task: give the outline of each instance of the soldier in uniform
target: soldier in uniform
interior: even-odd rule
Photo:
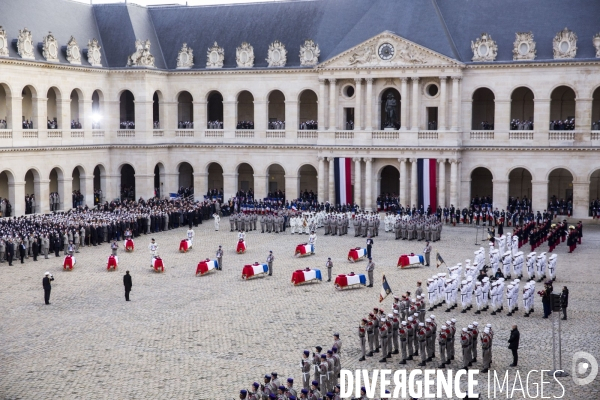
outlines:
[[[285,390],[286,393],[289,393],[289,396],[297,396],[297,392],[293,387],[293,382],[294,382],[293,378],[289,377],[287,380]],[[285,396],[281,398],[286,398]]]
[[[341,354],[342,342],[340,338],[340,334],[336,332],[336,333],[333,334],[334,341],[332,347],[337,349],[338,354]]]
[[[450,329],[451,333],[450,349],[450,353],[448,353],[449,360],[454,360],[455,356],[455,351],[456,331],[456,327],[455,325],[456,321],[453,317],[450,321],[447,321],[447,325]],[[448,322],[450,322],[449,326]]]
[[[431,318],[426,318],[424,327],[425,331],[425,347],[426,353],[427,359],[426,357],[426,362],[430,362],[433,357],[433,351],[435,347],[435,338],[436,340],[435,334],[431,326]]]
[[[331,280],[332,274],[333,262],[332,262],[330,257],[328,257],[328,259],[325,266],[326,266],[328,275],[328,282],[332,281]]]
[[[302,381],[302,385],[304,389],[308,389],[309,388],[311,364],[309,358],[310,353],[308,350],[304,350],[302,356],[301,365]]]
[[[335,361],[333,357],[333,351],[328,349],[327,353],[326,360],[328,368],[327,369],[327,387],[323,386],[320,388],[324,391],[330,391],[334,385],[335,383]]]
[[[321,393],[319,387],[319,382],[315,380],[315,381],[312,382],[311,388],[309,392],[309,396],[308,399],[313,400],[320,400],[321,398]]]
[[[321,346],[317,346],[314,348],[318,351],[314,352],[313,353],[312,364],[314,369],[313,376],[314,378],[313,383],[316,381],[318,385],[318,383],[320,376],[319,366],[321,362],[321,354],[322,348]]]
[[[387,346],[388,340],[388,329],[386,323],[386,319],[381,317],[380,322],[379,331],[379,335],[382,351],[382,358],[378,361],[381,362],[386,362],[387,360],[388,350]]]
[[[470,346],[471,342],[471,337],[469,333],[467,328],[463,328],[460,340],[461,345],[462,349],[462,369],[467,370],[470,364],[471,360],[471,350]]]
[[[327,361],[327,355],[325,354],[321,354],[321,361],[319,365],[319,388],[325,391],[328,386],[328,372],[329,365]],[[314,386],[314,381],[313,384]]]
[[[367,259],[369,260],[367,266],[366,265],[366,270],[368,274],[369,284],[367,287],[373,287],[373,277],[375,265],[374,261],[373,263],[371,256]]]
[[[477,362],[477,346],[479,334],[478,326],[478,322],[474,321],[469,327],[472,326],[472,330],[470,327],[469,329],[472,336],[472,362]]]
[[[445,366],[448,361],[446,355],[448,335],[448,330],[446,325],[442,325],[440,332],[438,334],[437,338],[439,346],[440,356],[440,363],[438,368],[445,368]]]
[[[374,341],[374,326],[373,322],[374,316],[371,312],[368,317],[368,321],[366,325],[366,330],[369,348],[369,352],[366,355],[370,357],[373,356],[374,350],[375,350]]]
[[[272,276],[274,256],[272,251],[270,251],[268,256],[267,257],[266,261],[268,266],[269,276]]]
[[[427,335],[424,323],[420,322],[417,330],[416,331],[416,338],[418,342],[419,350],[421,357],[421,363],[418,364],[418,366],[425,366],[426,364],[426,343]]]
[[[392,336],[393,348],[394,350],[390,353],[393,354],[399,354],[399,347],[398,334],[400,325],[399,312],[398,310],[394,310],[394,312],[392,320]]]
[[[222,270],[222,262],[223,252],[222,247],[220,244],[219,247],[216,253],[217,264],[217,268],[218,270]]]

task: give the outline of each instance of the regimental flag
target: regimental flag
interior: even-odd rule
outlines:
[[[351,166],[352,158],[334,158],[334,171],[336,204],[348,204],[352,203]]]
[[[392,293],[392,291],[386,279],[385,275],[383,275],[382,282],[382,287],[381,289],[379,302],[381,303],[388,295]]]
[[[436,182],[437,174],[437,159],[417,159],[418,191],[418,200],[417,209],[422,205],[425,211],[430,205],[432,213],[436,211],[437,205],[437,186]]]
[[[445,264],[445,262],[441,256],[439,252],[436,252],[436,260],[437,268],[438,268],[443,264]]]

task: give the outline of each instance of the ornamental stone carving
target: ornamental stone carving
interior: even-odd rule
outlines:
[[[94,38],[88,42],[88,47],[87,52],[88,62],[93,66],[100,67],[102,66],[101,59],[101,53],[99,43],[97,39]]]
[[[473,56],[472,61],[486,62],[490,61],[494,61],[497,55],[497,45],[490,35],[486,33],[482,33],[480,37],[474,42],[471,42],[471,47],[473,52]]]
[[[33,53],[34,48],[32,36],[31,32],[26,28],[22,29],[24,30],[19,30],[19,34],[17,42],[18,53],[22,59],[35,59],[34,52]]]
[[[240,47],[236,48],[236,60],[238,68],[252,68],[254,64],[254,53],[253,48],[248,42],[243,42]]]
[[[190,69],[193,65],[193,50],[187,46],[187,43],[183,43],[182,47],[178,54],[177,61],[177,69]]]
[[[315,44],[313,40],[305,40],[304,44],[300,48],[300,61],[302,66],[314,66],[318,63],[318,59],[320,54],[320,50],[317,44]]]
[[[576,54],[577,48],[576,44],[577,40],[577,35],[566,27],[563,30],[557,33],[553,40],[553,47],[554,59],[567,59],[574,58]]]
[[[284,44],[277,40],[269,46],[268,52],[268,56],[266,60],[268,63],[268,67],[284,67],[286,63],[287,59],[287,51],[285,48]]]
[[[407,44],[400,47],[398,51],[398,58],[409,64],[423,64],[427,63],[426,56],[423,51],[413,46]]]
[[[59,49],[57,41],[51,32],[49,32],[48,35],[43,38],[43,43],[42,50],[43,56],[47,61],[52,62],[57,62],[59,61],[58,57],[58,53]]]
[[[4,57],[9,55],[8,46],[8,42],[6,32],[0,25],[0,56]]]
[[[81,63],[81,52],[77,43],[74,37],[72,35],[67,45],[67,59],[71,64],[75,64],[80,65]]]
[[[222,68],[224,64],[224,49],[218,46],[217,42],[215,41],[212,47],[208,48],[207,55],[207,59],[206,68]]]
[[[600,32],[593,37],[593,44],[596,50],[596,58],[600,58]]]
[[[141,40],[136,40],[135,45],[137,50],[128,58],[127,67],[150,67],[154,68],[155,66],[154,62],[155,60],[154,56],[150,52],[150,47],[151,45],[150,40],[143,41]]]
[[[374,45],[367,45],[358,49],[351,55],[348,61],[348,65],[366,64],[370,63],[375,60],[376,53]]]
[[[520,32],[516,34],[516,38],[514,43],[513,54],[513,60],[534,60],[536,56],[536,44],[533,38],[533,32]]]

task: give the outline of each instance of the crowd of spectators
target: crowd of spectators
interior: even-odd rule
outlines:
[[[254,129],[254,122],[252,121],[238,121],[236,128],[237,129]]]
[[[481,129],[482,130],[494,130],[494,124],[487,121],[483,121],[480,123]]]
[[[187,198],[194,195],[194,190],[193,186],[191,187],[185,187],[181,186],[178,190],[177,194],[181,197],[186,198]]]
[[[160,122],[158,121],[153,121],[153,129],[160,129]]]
[[[347,130],[354,130],[354,123],[351,119],[350,121],[346,121],[345,128]]]
[[[214,120],[216,121],[208,121],[207,126],[208,129],[223,129],[223,122],[218,120]]]
[[[575,128],[575,118],[568,118],[562,121],[560,120],[554,120],[550,122],[550,126],[549,129],[552,130],[574,130]]]
[[[135,188],[134,186],[130,186],[128,187],[122,187],[121,190],[121,200],[135,200]]]
[[[533,130],[533,121],[531,120],[522,121],[518,119],[513,119],[510,124],[510,130]]]
[[[57,119],[55,118],[51,120],[48,120],[47,123],[47,128],[50,129],[57,129],[58,127]]]
[[[103,194],[101,189],[94,189],[94,205],[97,205],[101,203],[102,201]]]
[[[304,122],[299,125],[299,129],[302,130],[317,130],[318,128],[318,124],[316,120],[309,120],[305,122]]]
[[[275,130],[284,130],[285,128],[285,121],[273,121],[268,123],[268,129]]]
[[[33,129],[33,120],[24,120],[22,123],[23,129]]]
[[[76,120],[72,120],[71,123],[71,129],[82,129],[82,124],[78,121],[80,120],[74,121]]]
[[[35,213],[36,207],[36,203],[35,196],[34,194],[28,195],[30,194],[26,194],[25,199],[25,214],[30,214]]]
[[[4,118],[3,120],[0,120],[0,129],[7,129],[7,122]]]
[[[84,201],[85,199],[83,195],[79,190],[76,190],[72,192],[72,208],[76,208],[84,205]]]
[[[189,121],[179,121],[178,124],[178,129],[193,129],[194,127],[194,123]]]
[[[12,214],[12,206],[7,198],[1,198],[0,203],[0,209],[1,217],[10,217]]]
[[[135,129],[135,122],[133,121],[121,121],[120,124],[120,129]]]

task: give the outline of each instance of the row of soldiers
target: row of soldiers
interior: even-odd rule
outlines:
[[[444,368],[455,359],[456,327],[456,319],[447,320],[439,329],[434,314],[424,319],[424,308],[412,314],[407,314],[406,320],[399,316],[399,310],[394,308],[394,314],[385,315],[384,310],[380,308],[374,308],[367,318],[363,318],[358,329],[362,355],[359,361],[363,361],[381,351],[382,357],[378,362],[385,363],[394,355],[401,354],[400,365],[406,365],[408,361],[420,356],[420,362],[417,366],[424,367],[436,357],[435,349],[437,340],[440,357],[437,368]],[[479,331],[478,322],[474,322],[459,332],[462,351],[462,367],[468,369],[477,359],[477,351]],[[483,373],[487,372],[491,363],[491,353],[493,333],[491,329],[491,324],[488,324],[480,338],[483,352]],[[368,342],[369,352],[365,351]]]
[[[394,230],[395,239],[425,241],[435,242],[441,239],[442,223],[440,222],[433,216],[427,217],[423,216],[411,219],[407,219],[396,217],[390,230]]]

